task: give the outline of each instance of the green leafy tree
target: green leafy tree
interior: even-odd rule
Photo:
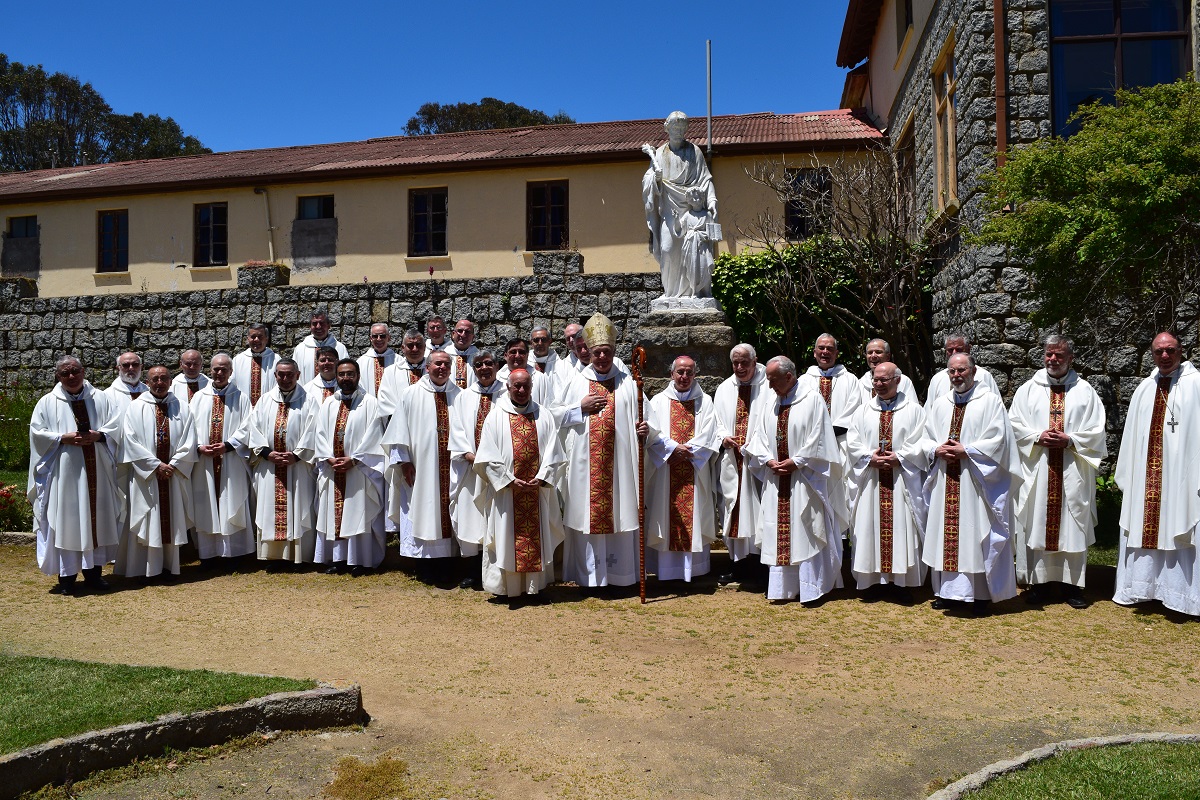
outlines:
[[[114,162],[208,153],[213,151],[204,147],[198,139],[184,134],[177,122],[171,117],[163,118],[155,114],[147,115],[136,113],[132,115],[110,114],[106,122],[107,160]]]
[[[412,136],[445,133],[557,124],[570,124],[576,121],[561,110],[553,115],[494,98],[484,97],[477,103],[442,104],[433,102],[423,104],[405,126],[405,135]]]
[[[1104,333],[1108,342],[1133,328],[1158,329],[1186,321],[1184,317],[1200,283],[1200,85],[1190,80],[1116,93],[1116,105],[1085,105],[1076,115],[1080,129],[1068,139],[1047,139],[1009,151],[1005,165],[989,177],[985,185],[989,214],[976,241],[1006,247],[1012,257],[1026,263],[1031,279],[1031,296],[1040,304],[1033,319],[1043,327],[1061,324],[1088,337]]]

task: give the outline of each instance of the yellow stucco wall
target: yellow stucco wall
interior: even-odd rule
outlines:
[[[275,259],[291,266],[291,231],[299,196],[334,194],[338,231],[336,263],[333,267],[292,271],[292,285],[401,280],[426,278],[431,265],[441,278],[504,277],[530,275],[531,258],[525,251],[527,181],[568,180],[570,245],[583,253],[586,273],[654,271],[658,268],[647,248],[648,235],[639,191],[646,160],[612,164],[493,170],[268,186]],[[37,214],[40,234],[39,294],[44,297],[115,292],[171,291],[236,287],[236,265],[269,258],[264,196],[247,187],[0,205],[0,222],[7,228],[7,217]],[[725,239],[719,251],[736,251],[745,244],[739,235],[760,211],[782,212],[776,196],[747,178],[744,168],[756,159],[717,156],[713,169]],[[448,196],[447,257],[407,258],[408,189],[446,186]],[[195,203],[227,202],[229,267],[193,268],[193,208]],[[129,227],[129,272],[97,275],[97,214],[104,209],[128,209]],[[796,166],[811,166],[812,156],[792,154],[786,158]]]

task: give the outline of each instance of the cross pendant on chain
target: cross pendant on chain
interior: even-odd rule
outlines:
[[[1171,432],[1174,433],[1178,423],[1174,418],[1173,418],[1166,423],[1171,429]]]

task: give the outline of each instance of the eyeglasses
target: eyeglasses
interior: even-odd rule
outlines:
[[[476,367],[484,366],[489,367],[495,366],[495,361],[491,359],[485,359],[474,363]]]
[[[550,341],[549,337],[541,336],[543,337],[538,337],[534,336],[536,337],[532,337],[532,341],[536,343],[541,342],[546,342]]]

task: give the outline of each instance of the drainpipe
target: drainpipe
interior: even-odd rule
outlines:
[[[273,242],[273,229],[270,210],[268,193],[266,187],[254,187],[254,193],[263,195],[268,237],[268,247],[269,261],[275,263],[275,258]]]
[[[995,102],[996,146],[997,150],[996,159],[998,169],[1005,165],[1007,144],[1007,110],[1005,33],[1004,0],[993,0],[993,28],[995,71]]]

